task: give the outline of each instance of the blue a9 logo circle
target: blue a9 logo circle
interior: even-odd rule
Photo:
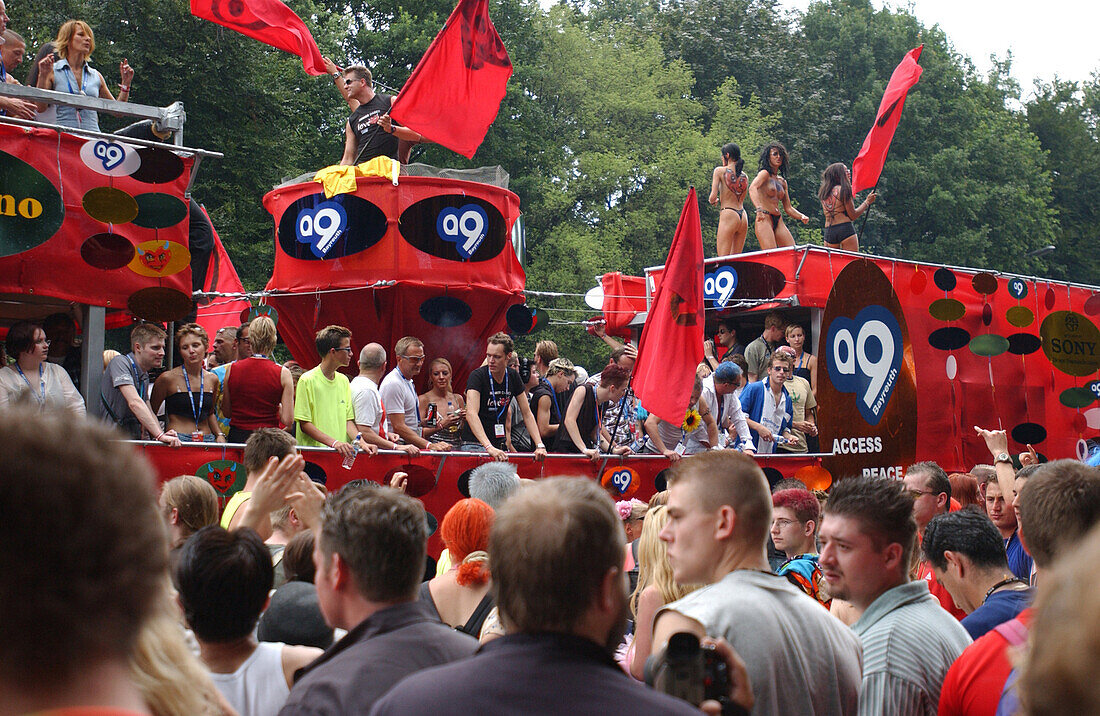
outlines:
[[[1009,294],[1018,300],[1022,299],[1027,295],[1028,291],[1026,282],[1022,279],[1018,278],[1013,278],[1008,281],[1007,287]]]
[[[467,204],[459,208],[445,208],[439,213],[436,224],[436,229],[439,237],[445,241],[456,244],[456,249],[463,258],[469,259],[477,250],[486,237],[489,223],[486,211],[480,206],[476,204]]]

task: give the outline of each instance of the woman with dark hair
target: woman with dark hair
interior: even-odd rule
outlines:
[[[762,249],[771,249],[780,246],[793,246],[795,241],[783,220],[781,209],[789,216],[807,224],[810,218],[796,209],[791,205],[786,177],[788,165],[788,152],[781,143],[773,142],[762,149],[759,164],[759,171],[749,188],[749,195],[756,209],[755,226],[755,235]]]
[[[859,207],[854,207],[850,173],[844,163],[835,163],[828,166],[822,176],[822,181],[818,194],[825,216],[824,240],[827,246],[855,252],[859,251],[858,239],[852,222],[867,211],[877,198],[877,193],[873,190]]]
[[[38,88],[110,100],[115,100],[103,76],[91,66],[88,60],[95,48],[94,34],[88,23],[78,20],[69,20],[62,25],[54,42],[55,52],[43,56],[37,65],[39,72],[35,83]],[[97,111],[58,105],[56,122],[63,126],[99,131]],[[134,71],[124,58],[120,64],[121,79],[118,100],[125,102],[129,99],[130,86],[134,76]]]
[[[6,352],[14,361],[13,365],[0,367],[0,410],[6,409],[11,404],[21,400],[26,400],[40,409],[67,409],[83,417],[86,413],[84,401],[68,374],[61,366],[47,361],[48,350],[50,343],[41,327],[33,323],[22,321],[11,325],[6,338]]]
[[[747,215],[743,206],[744,199],[748,191],[748,177],[742,170],[744,164],[739,147],[732,142],[721,147],[722,165],[715,167],[712,177],[712,187],[709,199],[711,205],[721,205],[717,235],[717,254],[721,256],[740,253],[743,249],[748,229]]]

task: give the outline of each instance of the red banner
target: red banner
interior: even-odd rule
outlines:
[[[203,291],[217,293],[244,293],[244,287],[219,237],[211,222],[214,244],[206,274]],[[250,302],[242,298],[214,297],[199,307],[197,314],[197,322],[205,329],[212,340],[217,331],[227,326],[236,326],[240,324],[242,312],[251,308]]]
[[[309,30],[299,16],[283,3],[276,0],[191,0],[190,7],[194,16],[212,21],[269,45],[301,57],[305,71],[312,75],[322,75],[327,73],[321,53]]]
[[[188,242],[188,204],[184,198],[192,162],[162,148],[140,148],[121,139],[89,138],[49,131],[0,124],[0,293],[31,294],[110,308],[128,308],[135,315],[155,322],[180,319],[191,310],[191,278]]]
[[[683,421],[694,383],[696,367],[703,357],[704,304],[703,299],[703,251],[701,229],[696,192],[692,187],[685,203],[667,259],[661,283],[657,288],[639,345],[639,355],[634,369],[633,388],[644,408],[667,422],[678,425]]]
[[[901,116],[908,90],[918,81],[923,70],[918,63],[923,44],[907,53],[901,62],[895,69],[887,86],[873,125],[852,165],[852,191],[856,193],[875,186],[879,179],[892,139]]]
[[[608,334],[626,337],[630,336],[628,325],[638,313],[646,311],[645,279],[641,277],[625,276],[618,272],[604,274],[601,278],[601,284],[604,295],[602,310]]]
[[[394,102],[391,113],[394,119],[425,137],[471,159],[498,113],[513,68],[506,50],[488,14],[487,0],[460,0],[444,27],[433,41]]]

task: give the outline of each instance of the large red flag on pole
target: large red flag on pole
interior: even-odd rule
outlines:
[[[309,30],[299,16],[279,0],[191,0],[190,7],[193,15],[222,25],[264,43],[301,57],[305,71],[312,75],[322,75],[327,73],[321,53]]]
[[[634,391],[645,409],[665,421],[678,426],[683,422],[695,380],[696,368],[703,356],[704,305],[703,300],[703,251],[700,218],[695,188],[690,188],[640,340],[638,356],[633,374]]]
[[[460,0],[444,27],[438,34],[401,90],[390,111],[395,120],[425,137],[468,158],[472,158],[498,113],[512,69],[507,51],[488,14],[487,0]]]
[[[854,194],[877,185],[892,139],[901,116],[908,90],[917,82],[923,70],[918,61],[923,47],[923,43],[906,54],[891,76],[876,116],[875,122],[867,136],[859,153],[852,164],[852,188]]]

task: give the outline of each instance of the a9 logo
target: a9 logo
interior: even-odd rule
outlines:
[[[830,380],[840,392],[856,394],[858,407],[862,416],[871,425],[876,425],[883,415],[897,381],[904,347],[899,325],[892,313],[882,306],[872,305],[861,310],[854,319],[842,317],[834,320],[828,329],[826,345]]]
[[[314,254],[323,259],[347,227],[347,216],[343,206],[333,201],[324,201],[312,209],[304,209],[299,212],[295,231],[297,239],[300,243],[309,244]]]
[[[468,259],[475,253],[487,235],[488,225],[488,215],[482,207],[475,204],[468,204],[458,208],[445,208],[439,213],[436,224],[437,232],[441,239],[456,244],[456,249],[461,256]]]
[[[730,267],[723,267],[714,272],[706,274],[704,280],[704,300],[712,301],[714,306],[720,310],[724,309],[737,288],[738,278],[736,271]]]
[[[637,492],[640,482],[637,472],[632,468],[623,466],[609,467],[603,472],[600,482],[604,488],[621,497],[628,498]]]
[[[1018,300],[1024,298],[1027,294],[1028,291],[1026,282],[1022,279],[1018,278],[1013,278],[1008,281],[1007,289],[1010,295]]]

